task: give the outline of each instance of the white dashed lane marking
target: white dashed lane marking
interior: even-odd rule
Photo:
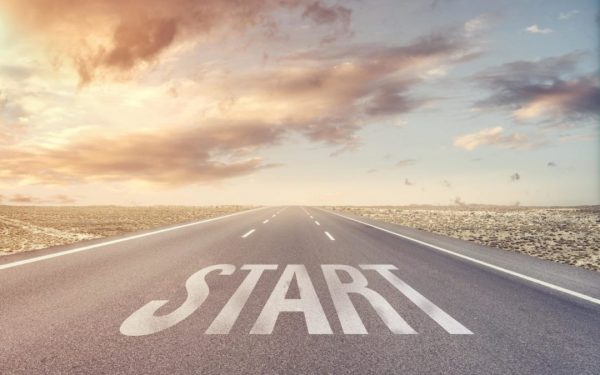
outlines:
[[[317,221],[315,221],[315,224],[318,226],[320,226],[320,223]]]
[[[242,236],[242,238],[245,238],[249,236],[255,232],[255,229],[253,229],[249,231]]]
[[[328,232],[326,231],[324,232],[327,237],[332,241],[335,241],[335,238]]]
[[[267,219],[262,222],[264,224],[265,224],[269,222],[269,219]]]

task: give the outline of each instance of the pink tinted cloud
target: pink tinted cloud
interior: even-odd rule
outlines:
[[[18,0],[7,0],[3,5],[18,26],[45,41],[46,47],[58,58],[71,60],[78,72],[82,83],[88,83],[103,73],[127,72],[139,64],[152,63],[161,53],[175,42],[185,40],[199,41],[211,37],[215,32],[238,33],[253,27],[277,28],[271,13],[281,10],[303,12],[304,17],[316,24],[339,26],[345,31],[351,21],[351,10],[341,5],[328,6],[314,0],[205,0],[201,1],[191,0],[50,0],[26,2]]]
[[[170,129],[151,133],[131,133],[126,136],[117,137],[105,136],[88,136],[74,141],[60,148],[6,149],[0,151],[0,156],[4,161],[0,167],[0,179],[26,179],[41,183],[63,184],[96,181],[136,180],[154,182],[159,184],[176,186],[190,183],[215,181],[247,174],[273,166],[262,162],[260,158],[249,158],[239,159],[234,156],[242,151],[252,151],[259,147],[277,142],[282,133],[278,130],[261,124],[216,124],[205,128]]]

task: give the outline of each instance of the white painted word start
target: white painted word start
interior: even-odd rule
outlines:
[[[361,295],[369,302],[390,331],[396,334],[417,334],[380,293],[369,288],[367,279],[359,269],[349,265],[330,264],[320,265],[325,279],[344,334],[367,334],[366,329],[350,298],[351,294]],[[271,334],[281,312],[303,312],[309,334],[333,334],[332,330],[309,275],[304,265],[287,265],[251,330],[250,334]],[[219,275],[231,275],[237,270],[233,264],[220,264],[203,268],[189,277],[186,282],[187,299],[178,308],[166,315],[156,316],[155,312],[169,300],[152,300],[136,311],[123,322],[120,328],[121,334],[129,336],[141,336],[154,334],[174,326],[188,317],[198,309],[208,297],[210,290],[205,278],[209,274],[217,271]],[[468,329],[391,272],[398,269],[392,265],[359,265],[360,269],[375,271],[450,334],[473,334]],[[276,270],[279,266],[270,264],[249,264],[241,266],[241,270],[249,271],[246,277],[208,328],[206,334],[228,334],[258,282],[263,272]],[[298,288],[300,298],[286,298],[290,284],[295,278]],[[337,272],[345,272],[352,281],[343,283]]]

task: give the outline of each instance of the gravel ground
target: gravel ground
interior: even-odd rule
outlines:
[[[437,207],[409,206],[407,207],[327,207],[336,211],[350,213],[449,236],[507,250],[520,252],[541,258],[600,271],[600,206],[570,207],[564,208],[477,206],[459,206]]]
[[[136,207],[104,206],[74,207],[21,206],[0,206],[0,256],[17,252],[39,249],[89,239],[111,236],[189,221],[224,215],[249,208],[241,206],[222,206],[200,207],[168,206]]]

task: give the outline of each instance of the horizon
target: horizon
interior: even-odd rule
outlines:
[[[347,2],[300,0],[285,2],[247,2],[242,8],[219,0],[200,3],[129,0],[126,5],[112,1],[89,0],[73,3],[51,0],[29,4],[8,0],[0,9],[0,205],[121,206],[297,205],[302,206],[432,206],[575,207],[600,205],[600,175],[598,45],[599,8],[596,1],[561,2],[467,1],[409,1]]]
[[[107,207],[139,208],[160,207],[255,207],[344,207],[349,208],[356,207],[387,208],[385,207],[396,208],[419,208],[423,207],[442,208],[499,208],[554,209],[573,208],[575,209],[600,207],[600,204],[572,205],[550,205],[546,206],[538,205],[528,205],[514,204],[510,205],[477,203],[447,204],[426,204],[378,205],[353,205],[349,204],[323,205],[301,205],[295,204],[265,205],[259,204],[249,205],[236,203],[224,204],[200,205],[166,204],[121,205],[115,204],[100,204],[96,205],[88,204],[59,204],[55,203],[25,204],[21,203],[15,204],[4,204],[0,203],[0,206],[7,207],[42,207],[65,208]]]

